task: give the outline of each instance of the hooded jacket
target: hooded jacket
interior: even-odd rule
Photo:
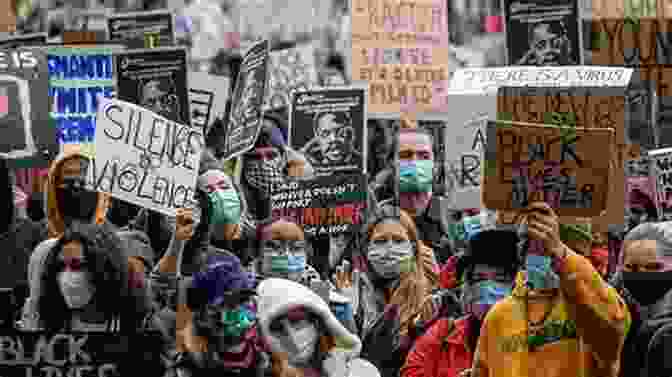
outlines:
[[[541,377],[617,377],[619,372],[619,360],[625,337],[630,329],[631,317],[626,304],[616,291],[604,281],[586,258],[565,247],[567,253],[564,259],[556,262],[555,269],[561,281],[560,288],[544,293],[527,289],[524,271],[518,274],[513,294],[495,304],[485,317],[475,354],[472,375],[478,377]],[[543,332],[531,333],[529,319],[533,313],[535,318],[544,318]]]
[[[290,310],[301,307],[318,316],[321,320],[328,333],[323,335],[329,337],[334,347],[327,351],[327,359],[336,354],[344,356],[343,361],[347,363],[350,368],[350,374],[345,377],[375,377],[380,375],[376,368],[368,362],[358,358],[362,347],[360,339],[345,328],[334,315],[326,302],[315,293],[302,285],[286,279],[269,278],[263,281],[258,287],[258,323],[260,334],[266,340],[268,348],[272,353],[283,353],[283,347],[271,336],[270,327],[274,320],[287,314]],[[322,368],[328,368],[324,364]]]

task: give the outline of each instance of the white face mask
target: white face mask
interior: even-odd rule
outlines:
[[[282,350],[288,354],[288,360],[291,366],[296,366],[304,365],[310,362],[316,350],[319,340],[319,332],[316,324],[308,320],[304,320],[292,322],[284,318],[281,322],[284,329],[284,332],[275,332],[272,334],[278,345]]]
[[[402,242],[372,242],[369,246],[367,256],[369,262],[376,273],[383,279],[389,279],[398,278],[402,272],[406,272],[411,265],[407,262],[411,262],[413,255],[413,250],[412,243],[407,240]]]
[[[64,271],[59,273],[57,278],[60,290],[65,300],[67,306],[72,309],[81,309],[91,301],[95,290],[88,277],[86,272],[76,271]]]

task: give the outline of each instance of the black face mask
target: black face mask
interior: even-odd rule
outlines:
[[[60,212],[66,221],[77,220],[87,222],[92,221],[95,214],[98,203],[98,193],[94,191],[90,191],[82,188],[82,185],[68,184],[64,187],[57,189],[57,197],[58,207]]]
[[[645,306],[652,305],[661,299],[672,287],[672,270],[665,272],[623,272],[623,278],[624,286],[637,302]]]

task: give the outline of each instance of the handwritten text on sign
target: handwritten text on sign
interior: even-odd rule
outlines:
[[[271,210],[273,218],[288,218],[303,226],[305,232],[310,235],[348,233],[358,231],[364,220],[364,209],[366,205],[366,187],[363,175],[332,175],[308,181],[300,181],[277,187],[271,198]]]
[[[369,111],[373,113],[397,113],[401,107],[414,107],[414,111],[445,111],[447,105],[445,98],[449,76],[449,58],[446,2],[437,0],[416,0],[400,2],[391,0],[354,0],[352,7],[352,72],[354,81],[369,81]]]
[[[195,190],[195,182],[197,177],[201,154],[204,144],[203,129],[173,122],[139,106],[122,101],[113,99],[105,101],[99,108],[95,144],[96,152],[94,185],[96,190],[110,193],[115,197],[174,217],[177,208],[192,208],[196,207]]]
[[[488,122],[486,156],[488,164],[484,178],[484,200],[487,208],[503,210],[520,209],[528,205],[530,201],[541,197],[555,209],[559,216],[596,217],[606,208],[610,161],[613,144],[613,129],[572,129],[523,123],[505,122]],[[605,146],[595,149],[595,145]]]

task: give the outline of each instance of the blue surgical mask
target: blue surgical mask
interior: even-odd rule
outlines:
[[[528,254],[525,261],[527,278],[528,285],[533,289],[544,289],[557,288],[559,278],[552,268],[552,260],[550,256],[545,256],[534,254]]]
[[[286,253],[288,254],[270,255],[265,256],[266,262],[266,267],[271,273],[280,274],[288,274],[301,272],[305,270],[306,262],[306,257],[305,253]]]
[[[512,291],[512,283],[509,284],[501,282],[489,280],[484,280],[464,287],[462,300],[466,311],[474,315],[480,319],[482,319],[490,308],[498,301],[510,295]]]
[[[241,209],[241,204],[237,193],[235,189],[229,189],[225,190],[216,190],[208,194],[209,200],[211,204],[211,223],[216,225],[227,224],[236,224],[240,223]]]
[[[400,164],[399,179],[400,177],[399,188],[400,192],[407,193],[426,193],[432,191],[433,175],[433,160],[400,160]]]

